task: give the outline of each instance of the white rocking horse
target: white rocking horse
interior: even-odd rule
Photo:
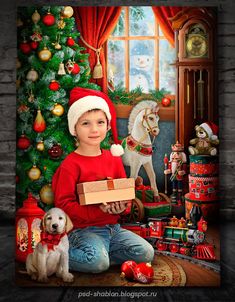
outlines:
[[[155,138],[160,132],[158,124],[159,120],[158,111],[159,111],[159,107],[157,103],[149,100],[139,102],[133,109],[130,114],[128,122],[128,130],[130,134],[121,142],[125,152],[122,158],[124,165],[130,166],[130,177],[136,179],[140,168],[143,165],[144,168],[150,181],[150,185],[154,192],[154,197],[156,201],[159,201],[159,195],[157,186],[155,173],[153,168],[152,157],[153,150],[152,149],[152,145]],[[152,142],[150,135],[154,137]]]

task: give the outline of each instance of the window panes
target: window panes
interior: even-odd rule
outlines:
[[[119,20],[112,34],[112,36],[118,37],[123,36],[124,36],[125,30],[125,11],[126,10],[122,9],[121,14],[119,18]]]
[[[132,36],[153,36],[154,34],[155,29],[154,22],[154,16],[151,7],[130,7],[129,12],[129,35]]]
[[[114,86],[121,85],[125,88],[125,73],[126,75],[125,68],[125,62],[124,45],[124,41],[120,40],[109,40],[108,43],[108,80],[112,80],[114,84]]]
[[[176,70],[175,66],[169,65],[173,63],[174,63],[176,59],[175,56],[175,48],[171,47],[171,46],[168,41],[164,39],[159,41],[159,89],[164,88],[169,91],[170,91],[171,94],[175,94],[176,76]]]
[[[129,85],[131,90],[138,87],[138,86],[142,88],[142,92],[146,93],[150,90],[154,89],[154,84],[155,80],[154,75],[154,41],[152,40],[142,41],[144,40],[131,40],[130,42],[129,63],[130,61]]]

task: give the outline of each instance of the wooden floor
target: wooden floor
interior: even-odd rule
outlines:
[[[200,299],[202,301],[232,301],[235,294],[235,259],[234,261],[235,238],[234,234],[235,228],[235,222],[229,222],[221,224],[221,288],[212,288],[205,287],[205,279],[208,281],[208,287],[212,283],[219,285],[219,276],[209,270],[191,264],[185,261],[177,260],[181,265],[185,271],[187,276],[187,284],[194,288],[150,288],[152,287],[144,288],[99,288],[100,295],[108,292],[121,296],[121,292],[125,290],[128,298],[128,291],[130,291],[138,293],[140,289],[150,295],[152,292],[157,293],[158,301],[166,300],[167,301],[196,301]],[[5,225],[0,226],[0,284],[1,288],[0,301],[43,301],[49,298],[50,302],[59,301],[63,302],[70,301],[78,301],[78,294],[83,297],[81,301],[105,301],[102,297],[94,298],[89,288],[79,288],[75,287],[71,288],[66,287],[56,288],[22,288],[15,286],[14,271],[15,271],[14,256],[14,225]],[[218,242],[218,231],[211,232],[210,238]],[[219,247],[216,251],[218,257],[220,257]],[[121,301],[128,301],[130,300],[121,298]],[[205,274],[208,276],[205,278]]]

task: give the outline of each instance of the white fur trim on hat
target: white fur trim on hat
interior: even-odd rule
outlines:
[[[119,144],[112,144],[110,150],[111,154],[114,156],[120,156],[124,154],[124,150],[122,146]]]
[[[68,111],[68,122],[69,130],[71,135],[76,136],[75,127],[76,124],[79,118],[86,112],[90,110],[97,109],[103,110],[105,113],[109,121],[111,120],[111,116],[107,102],[102,98],[97,96],[89,96],[91,95],[84,97],[74,102],[70,107]]]
[[[203,123],[199,126],[201,127],[207,132],[209,139],[211,137],[213,133],[211,128],[207,123]]]

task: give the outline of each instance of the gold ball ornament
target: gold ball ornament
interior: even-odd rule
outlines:
[[[70,18],[73,14],[73,8],[70,6],[65,6],[63,10],[62,11],[62,16],[66,18]]]
[[[52,115],[58,116],[58,117],[63,115],[64,111],[64,107],[60,104],[55,104],[55,106],[53,108],[51,112],[54,114]]]
[[[31,81],[34,82],[38,79],[38,75],[37,70],[36,72],[33,68],[27,73],[26,78],[26,79]]]
[[[40,60],[44,62],[46,62],[50,60],[52,56],[52,54],[48,48],[46,47],[44,47],[43,50],[39,51],[38,55]]]
[[[36,145],[36,148],[37,150],[42,152],[42,150],[43,152],[45,148],[44,143],[43,141],[39,141]]]
[[[33,167],[28,171],[28,175],[31,180],[34,181],[39,179],[41,175],[41,172],[39,168],[35,165],[33,165]]]
[[[35,11],[32,16],[33,17],[31,17],[34,24],[37,24],[39,21],[41,17],[40,16],[40,15],[36,9]]]
[[[51,187],[51,184],[46,184],[48,185],[44,185],[41,189],[39,195],[40,193],[40,198],[42,202],[48,205],[49,205],[53,204],[54,200],[54,194]]]

